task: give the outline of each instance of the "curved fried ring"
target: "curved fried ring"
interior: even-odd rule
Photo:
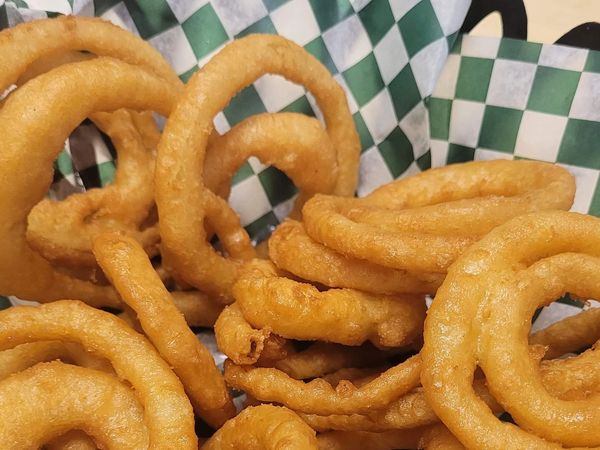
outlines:
[[[417,355],[387,370],[374,380],[358,388],[349,383],[339,383],[335,390],[327,381],[318,378],[307,383],[293,379],[280,370],[269,368],[258,368],[250,366],[237,366],[229,361],[225,362],[225,378],[228,384],[235,388],[245,391],[249,395],[261,401],[280,403],[296,411],[323,415],[334,414],[350,414],[364,412],[384,407],[394,400],[418,386],[421,367],[421,358]]]
[[[254,260],[244,268],[233,288],[233,294],[246,320],[256,328],[269,328],[281,337],[304,340],[320,340],[349,345],[359,345],[369,340],[378,347],[398,347],[410,344],[421,332],[426,309],[424,298],[416,296],[395,296],[373,295],[349,289],[332,289],[321,293],[314,286],[279,276],[273,264],[264,260]]]
[[[5,62],[0,71],[0,91],[8,87],[19,79],[32,64],[50,53],[59,54],[74,50],[84,50],[99,56],[110,56],[131,64],[145,67],[173,86],[177,86],[182,84],[171,67],[158,51],[139,37],[103,19],[87,17],[62,16],[56,18],[31,21],[3,30],[0,34],[0,61]]]
[[[433,169],[384,185],[364,198],[351,199],[317,195],[307,202],[303,209],[304,226],[309,236],[344,255],[366,260],[387,267],[422,272],[445,272],[450,264],[470,245],[498,225],[514,217],[528,212],[555,209],[569,209],[574,198],[575,184],[573,176],[561,167],[542,162],[496,160],[492,161],[476,161]]]
[[[114,185],[70,196],[67,200],[58,202],[45,199],[32,210],[28,238],[34,247],[48,259],[72,266],[96,266],[90,246],[93,236],[99,230],[124,229],[133,234],[144,243],[145,248],[155,254],[159,237],[157,226],[140,229],[154,204],[153,193],[154,151],[160,135],[150,113],[130,118],[126,111],[113,114],[92,114],[93,122],[114,140],[120,158]],[[90,59],[95,55],[110,56],[131,64],[143,67],[165,80],[175,91],[184,86],[168,63],[159,52],[142,39],[102,19],[68,16],[59,18],[38,20],[7,29],[0,33],[0,60],[11,61],[0,73],[0,93],[14,83],[20,85],[60,65]],[[83,53],[73,50],[84,50],[92,53]]]
[[[286,357],[290,350],[290,345],[287,340],[271,333],[268,328],[254,329],[244,318],[238,304],[234,303],[223,310],[216,322],[214,330],[218,348],[229,358],[237,364],[246,365],[255,363],[261,360],[274,361]]]
[[[246,409],[233,419],[229,420],[202,448],[202,450],[218,450],[228,448],[242,448],[250,450],[309,450],[318,448],[315,432],[298,417],[294,412],[282,407],[268,405],[254,406]]]
[[[396,430],[379,433],[360,431],[335,431],[319,434],[318,441],[320,450],[378,450],[401,449],[412,449],[421,448],[419,444],[423,435],[430,430],[430,426],[405,430]]]
[[[529,339],[530,344],[540,344],[548,347],[548,348],[543,358],[550,359],[559,357],[569,353],[578,351],[591,346],[600,339],[600,308],[591,308],[573,316],[568,317],[545,328],[531,335]]]
[[[306,280],[317,282],[329,287],[358,289],[367,292],[383,294],[411,293],[422,294],[433,294],[439,286],[443,280],[443,275],[432,273],[420,273],[394,269],[377,265],[367,261],[345,256],[311,239],[306,233],[301,223],[293,220],[286,220],[278,226],[268,240],[269,254],[272,261],[280,268]]]
[[[65,297],[78,298],[96,305],[117,306],[118,297],[112,288],[99,286],[66,275],[53,268],[48,261],[30,248],[25,238],[28,213],[36,203],[42,200],[52,180],[52,162],[62,147],[65,137],[86,117],[95,111],[114,110],[124,107],[142,110],[155,110],[168,116],[172,100],[178,95],[170,85],[143,69],[108,58],[97,58],[89,61],[65,65],[30,81],[13,93],[0,111],[0,126],[2,163],[0,167],[0,207],[4,213],[0,221],[0,293],[41,301],[50,301]],[[28,119],[14,126],[14,119],[23,117]]]
[[[58,340],[77,343],[110,361],[118,377],[128,381],[134,389],[144,409],[145,421],[149,429],[151,446],[156,449],[197,449],[197,441],[194,428],[194,418],[192,408],[179,380],[149,342],[126,325],[123,321],[108,313],[98,310],[76,301],[59,301],[37,307],[21,306],[10,308],[0,312],[0,350],[8,349],[24,343],[48,340]]]
[[[300,197],[295,203],[292,215],[298,216],[305,201],[316,193],[332,193],[336,182],[338,169],[335,150],[327,134],[317,119],[296,113],[265,113],[249,117],[221,136],[212,134],[209,140],[204,165],[204,183],[213,191],[225,199],[229,195],[232,177],[250,156],[257,156],[264,164],[273,165],[288,175],[301,192]]]
[[[167,123],[159,146],[156,171],[156,198],[163,249],[164,253],[179,276],[189,283],[212,294],[230,296],[230,289],[238,274],[239,265],[218,255],[207,242],[203,219],[212,217],[207,207],[210,196],[198,174],[202,173],[207,143],[215,115],[225,107],[236,93],[266,73],[280,74],[292,81],[306,86],[314,95],[323,113],[328,133],[336,151],[339,170],[335,193],[353,195],[356,184],[360,143],[342,90],[324,66],[302,48],[282,37],[269,35],[251,35],[228,44],[190,79],[181,98]],[[239,232],[239,222],[237,227],[227,228],[212,225],[221,238],[231,233]],[[229,81],[226,86],[222,83],[225,78]]]
[[[536,308],[559,297],[566,291],[588,298],[600,298],[600,291],[595,283],[600,266],[600,219],[577,214],[556,211],[544,212],[518,217],[495,229],[456,261],[438,292],[426,319],[423,374],[421,378],[432,407],[452,432],[469,448],[562,448],[561,444],[567,446],[600,446],[600,432],[597,426],[600,417],[600,397],[596,395],[583,400],[562,400],[546,387],[536,361],[530,357],[527,342],[530,320]],[[473,393],[470,382],[478,362],[485,373],[491,393],[524,429],[500,422]],[[593,350],[572,359],[578,362],[594,361],[596,369],[600,363]]]
[[[101,268],[119,293],[123,301],[135,311],[145,333],[164,359],[169,363],[182,382],[198,414],[212,426],[218,428],[227,420],[235,415],[235,409],[223,378],[207,348],[199,341],[190,329],[151,264],[145,252],[136,240],[113,232],[99,235],[94,241],[93,250]]]
[[[149,448],[149,436],[144,419],[144,411],[131,388],[126,387],[117,378],[101,372],[69,365],[58,362],[42,363],[10,377],[0,382],[0,413],[4,419],[0,423],[0,447],[4,450],[19,450],[27,448],[39,448],[49,440],[59,436],[72,429],[80,429],[93,438],[104,448],[118,449],[123,448],[145,450]]]
[[[93,238],[104,231],[111,230],[120,230],[133,236],[142,243],[147,252],[152,256],[158,254],[158,225],[142,228],[154,203],[153,181],[154,177],[154,150],[158,139],[151,148],[146,147],[140,128],[150,130],[157,127],[150,113],[138,116],[137,122],[141,123],[141,127],[136,127],[132,116],[137,113],[121,109],[111,114],[105,113],[92,114],[92,119],[99,129],[110,137],[118,153],[118,169],[113,183],[103,188],[96,188],[80,193],[76,193],[60,201],[44,199],[33,208],[28,217],[27,238],[30,244],[47,259],[65,265],[95,267],[96,262],[91,250]]]

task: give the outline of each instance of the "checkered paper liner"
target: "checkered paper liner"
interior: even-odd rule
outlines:
[[[470,0],[245,0],[241,3],[230,0],[24,0],[0,1],[0,27],[12,26],[20,22],[61,14],[98,15],[141,36],[161,52],[185,82],[231,39],[254,33],[277,33],[292,39],[323,62],[346,91],[348,102],[362,143],[359,195],[364,195],[383,183],[435,166],[474,159],[525,158],[552,161],[568,167],[577,178],[578,190],[574,210],[600,215],[599,173],[600,155],[593,146],[600,136],[600,54],[592,51],[502,39],[461,36],[457,34],[468,9]],[[288,215],[296,190],[284,174],[251,158],[234,177],[230,202],[252,237],[267,230]],[[70,137],[56,163],[56,175],[52,193],[57,199],[76,191],[109,183],[114,173],[116,155],[108,139],[86,123]],[[249,115],[262,112],[293,111],[321,117],[313,98],[300,87],[275,76],[265,76],[234,98],[229,106],[215,118],[215,127],[222,133]],[[570,302],[546,308],[536,323],[543,322],[543,315]]]

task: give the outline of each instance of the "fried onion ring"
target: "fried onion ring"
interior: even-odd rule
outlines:
[[[318,194],[306,203],[303,209],[304,228],[310,237],[345,255],[369,261],[387,267],[422,272],[434,272],[445,273],[449,265],[470,245],[495,227],[518,215],[534,211],[570,208],[574,199],[575,184],[573,176],[563,168],[548,163],[520,160],[494,160],[490,161],[476,161],[428,170],[417,175],[395,181],[379,188],[364,198],[340,198]]]
[[[77,298],[95,305],[118,306],[118,297],[112,288],[100,286],[63,274],[30,248],[25,238],[28,212],[43,198],[52,180],[52,162],[62,147],[65,137],[86,117],[95,111],[114,110],[124,107],[142,110],[155,110],[168,116],[172,100],[178,94],[167,83],[143,69],[107,58],[96,59],[62,66],[30,81],[13,93],[0,111],[0,133],[2,137],[2,163],[0,167],[0,206],[4,212],[0,223],[0,292],[4,295],[15,295],[21,298],[42,301],[51,301],[66,297]],[[13,122],[17,118],[28,117],[16,127]],[[19,170],[27,166],[27,171]]]
[[[280,74],[292,81],[303,85],[311,91],[323,113],[329,137],[336,151],[338,166],[338,177],[334,193],[352,196],[356,186],[360,144],[343,90],[320,62],[294,43],[280,36],[264,35],[251,35],[229,43],[198,72],[192,76],[167,123],[159,145],[156,170],[156,196],[163,253],[179,276],[190,284],[211,294],[230,297],[231,286],[237,277],[239,266],[234,260],[222,258],[208,243],[204,226],[206,218],[222,240],[229,234],[250,244],[240,225],[233,222],[227,226],[215,223],[211,216],[210,203],[214,201],[201,178],[208,138],[213,128],[212,120],[229,102],[236,93],[266,73]],[[223,203],[217,208],[222,214],[230,208]],[[226,78],[228,82],[225,87],[222,80]]]
[[[442,275],[433,273],[419,273],[388,268],[365,261],[343,255],[311,239],[306,233],[301,223],[293,220],[286,220],[278,226],[270,237],[268,242],[270,258],[278,267],[306,280],[317,282],[329,287],[358,289],[367,292],[392,295],[400,293],[433,294],[444,279]]]
[[[4,419],[0,423],[0,447],[4,450],[18,450],[39,448],[49,440],[59,436],[72,429],[81,429],[103,447],[107,448],[148,449],[150,441],[144,418],[144,411],[131,388],[126,387],[115,377],[96,371],[55,362],[42,363],[12,376],[0,382],[0,413]]]
[[[594,284],[600,265],[600,219],[578,214],[555,211],[527,215],[516,218],[497,228],[472,247],[452,266],[429,311],[425,329],[425,345],[422,352],[424,361],[421,379],[432,407],[456,437],[468,448],[562,448],[566,446],[600,446],[600,434],[597,427],[600,397],[592,396],[583,400],[562,400],[546,389],[538,363],[529,356],[528,339],[530,320],[538,306],[547,304],[568,291],[587,298],[599,297],[600,292]],[[500,422],[473,393],[470,383],[477,364],[484,370],[491,393],[523,428]],[[584,361],[597,356],[589,351],[572,360]]]
[[[126,325],[123,321],[108,313],[95,309],[77,301],[57,301],[40,307],[19,306],[0,311],[0,350],[5,350],[24,343],[51,340],[58,340],[78,343],[111,363],[118,377],[128,381],[134,389],[144,409],[145,422],[148,427],[151,445],[158,449],[170,449],[174,447],[184,449],[197,449],[197,441],[194,428],[194,418],[192,408],[179,380],[149,342]]]
[[[145,333],[164,359],[169,363],[182,382],[198,415],[214,427],[218,428],[227,420],[235,415],[235,408],[224,381],[209,351],[194,335],[152,266],[144,250],[135,239],[112,232],[99,235],[94,241],[93,250],[99,264],[125,303],[135,311]]]
[[[274,265],[264,260],[254,260],[245,267],[233,288],[233,294],[245,319],[256,328],[268,328],[281,337],[304,340],[320,340],[349,345],[359,345],[369,340],[378,347],[399,347],[412,343],[421,332],[426,309],[424,299],[416,296],[394,296],[374,295],[348,289],[336,289],[320,292],[313,286],[279,276]]]
[[[587,348],[591,346],[600,339],[600,308],[592,308],[561,320],[531,335],[529,339],[530,344],[540,344],[548,347],[547,348],[544,358],[551,359],[559,357],[571,352],[575,352]]]
[[[317,193],[332,193],[337,177],[337,163],[335,150],[327,134],[317,119],[295,113],[265,113],[249,117],[221,136],[212,135],[208,142],[203,172],[205,185],[223,198],[228,198],[232,177],[250,156],[256,156],[265,164],[275,166],[289,176],[301,192],[299,199],[295,202],[293,216],[298,216],[305,200]]]
[[[251,396],[261,401],[278,403],[297,411],[322,415],[360,413],[384,407],[394,400],[407,393],[419,385],[419,376],[421,368],[421,359],[417,355],[387,370],[371,382],[357,389],[350,383],[340,383],[335,389],[325,380],[317,378],[307,383],[290,377],[280,370],[269,368],[258,368],[250,366],[238,366],[229,361],[225,361],[225,379],[230,386],[244,391]]]
[[[282,407],[267,405],[255,406],[246,409],[233,419],[229,420],[202,448],[202,450],[214,450],[244,448],[250,450],[317,450],[317,442],[314,431],[303,422],[294,412]]]

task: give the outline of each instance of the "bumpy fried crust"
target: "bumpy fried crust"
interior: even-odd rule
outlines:
[[[386,294],[409,293],[434,293],[443,280],[443,275],[432,273],[420,273],[394,269],[385,267],[363,260],[343,255],[310,238],[306,233],[301,223],[293,220],[286,220],[275,229],[268,242],[270,258],[278,267],[304,279],[320,283],[326,286],[341,288],[351,288],[374,293]]]
[[[5,213],[0,221],[0,292],[4,295],[15,295],[22,298],[49,301],[67,297],[82,299],[94,305],[118,306],[118,297],[112,288],[98,286],[63,274],[30,248],[25,236],[29,211],[43,198],[52,180],[52,162],[62,147],[65,138],[90,113],[100,110],[114,110],[124,107],[143,110],[157,110],[167,116],[176,93],[166,82],[143,69],[110,59],[98,58],[93,60],[62,66],[27,83],[12,94],[0,111],[0,133],[3,137],[2,160],[0,167],[0,206]],[[15,117],[27,117],[28,121],[21,121],[17,128],[13,122]],[[81,91],[88,93],[81,97]]]
[[[254,327],[261,328],[267,327],[279,335],[288,338],[304,340],[320,340],[349,345],[359,345],[369,340],[378,347],[399,347],[412,343],[421,332],[426,309],[424,298],[416,296],[390,296],[369,294],[349,289],[336,289],[320,292],[314,286],[279,276],[275,267],[272,263],[262,260],[254,260],[245,267],[233,288],[233,294],[246,320]]]
[[[224,306],[202,292],[196,291],[174,291],[170,293],[176,306],[184,316],[189,326],[198,327],[213,327],[217,319],[223,310]]]
[[[530,344],[536,344],[548,346],[544,357],[547,359],[552,359],[590,347],[600,339],[600,308],[593,308],[580,312],[579,314],[565,318],[531,335],[529,339]]]
[[[380,363],[396,352],[384,351],[380,351],[369,345],[365,345],[360,347],[347,347],[329,343],[317,342],[304,351],[294,353],[276,362],[274,367],[284,372],[291,377],[295,379],[309,379],[323,376],[344,368],[357,368]]]
[[[56,360],[60,360],[67,363],[73,363],[87,368],[91,368],[109,373],[113,372],[112,367],[109,362],[86,350],[80,345],[74,343],[55,341],[41,341],[23,344],[11,349],[5,350],[0,352],[0,380],[5,378],[12,374],[17,373],[40,362],[48,362]]]
[[[358,388],[349,383],[339,383],[335,389],[326,381],[318,378],[307,383],[293,379],[281,371],[271,368],[259,368],[248,366],[238,366],[229,361],[225,362],[225,378],[230,386],[243,390],[258,400],[282,404],[296,411],[322,415],[363,413],[384,407],[394,400],[418,386],[421,367],[421,357],[417,355],[394,367],[387,370],[371,382]]]
[[[74,430],[68,432],[63,435],[56,438],[45,444],[44,449],[47,450],[97,450],[97,446],[91,438],[81,431]]]
[[[335,431],[324,433],[318,435],[319,450],[379,450],[402,449],[413,449],[420,448],[419,443],[422,436],[430,428],[418,428],[407,430],[396,430],[378,433],[359,431]]]
[[[144,409],[144,415],[151,441],[157,448],[166,449],[174,448],[193,449],[197,448],[193,412],[189,401],[179,380],[149,342],[130,328],[121,320],[110,314],[90,307],[78,301],[58,301],[50,304],[34,307],[21,306],[10,308],[0,312],[0,349],[5,350],[24,343],[51,340],[58,340],[78,343],[111,363],[118,377],[128,382],[134,389]]]
[[[334,193],[352,195],[356,186],[360,143],[348,108],[343,90],[335,81],[325,67],[302,48],[282,37],[269,35],[252,35],[231,42],[190,79],[164,130],[157,155],[156,200],[158,206],[163,252],[179,276],[189,283],[214,295],[230,296],[231,287],[237,276],[239,265],[215,252],[207,240],[203,222],[207,218],[222,241],[231,234],[250,244],[240,226],[231,222],[229,227],[215,223],[206,203],[213,201],[201,178],[208,138],[213,128],[212,121],[215,115],[225,107],[236,93],[266,73],[279,74],[311,90],[324,116],[328,134],[337,154],[338,176]],[[230,209],[224,202],[218,206],[222,214]],[[226,77],[228,82],[226,87],[221,81]]]
[[[337,167],[336,152],[326,132],[320,124],[318,120],[298,113],[264,113],[249,117],[221,136],[213,134],[209,140],[204,165],[204,181],[211,190],[224,198],[228,198],[232,178],[237,171],[250,156],[256,156],[265,164],[275,166],[289,176],[300,191],[300,198],[296,202],[293,215],[298,216],[304,201],[316,193],[332,193],[337,179]]]
[[[49,54],[62,54],[74,50],[84,50],[100,56],[110,56],[131,64],[148,68],[161,78],[174,85],[181,85],[180,81],[169,64],[156,49],[137,36],[103,19],[86,17],[63,16],[47,20],[36,20],[5,29],[0,35],[0,60],[12,62],[4,65],[0,74],[0,86],[5,88],[16,82],[32,64]]]
[[[118,166],[113,183],[103,188],[96,188],[80,193],[76,193],[61,201],[44,199],[33,208],[28,217],[27,239],[31,245],[47,259],[62,265],[96,267],[96,262],[91,249],[94,237],[106,230],[120,230],[133,236],[142,243],[149,255],[157,255],[159,238],[157,225],[142,228],[154,203],[153,181],[154,175],[154,152],[157,142],[151,147],[146,147],[141,132],[134,123],[132,116],[137,114],[142,129],[157,128],[150,112],[141,114],[124,110],[119,110],[110,114],[98,113],[91,115],[95,124],[110,137],[118,153]]]
[[[12,376],[0,382],[0,409],[3,419],[0,423],[0,448],[8,450],[20,450],[26,448],[39,448],[49,440],[75,428],[81,429],[94,438],[98,444],[110,448],[147,449],[150,441],[144,418],[144,411],[131,388],[126,387],[117,378],[101,372],[69,365],[58,362],[40,364]]]
[[[218,348],[229,358],[237,364],[244,365],[255,364],[259,359],[275,361],[285,357],[291,349],[285,339],[275,335],[268,328],[254,329],[244,318],[236,302],[224,309],[215,324],[215,334]]]
[[[470,245],[498,225],[518,215],[534,211],[570,208],[574,198],[575,186],[574,178],[565,169],[552,164],[530,161],[495,160],[491,161],[476,161],[433,169],[384,185],[364,198],[356,199],[317,195],[305,204],[303,211],[304,226],[310,237],[343,254],[375,263],[387,267],[422,272],[446,272],[450,264]]]
[[[600,267],[600,220],[589,216],[555,211],[521,216],[497,228],[472,247],[452,266],[429,311],[425,329],[424,364],[421,378],[432,407],[452,432],[469,448],[560,448],[564,446],[596,446],[600,444],[600,433],[597,428],[600,398],[594,395],[584,400],[560,400],[546,387],[537,360],[530,357],[527,339],[531,318],[536,308],[552,301],[567,291],[585,298],[597,298],[600,293],[593,284]],[[501,423],[475,396],[469,383],[477,364],[480,364],[486,375],[490,391],[523,428]],[[593,350],[574,359],[582,361],[596,358]]]
[[[250,450],[309,450],[318,448],[315,432],[302,421],[294,412],[282,407],[267,405],[262,405],[255,407],[250,407],[241,412],[237,417],[228,421],[201,449],[206,450],[213,450],[242,448]]]
[[[135,239],[115,233],[104,233],[94,240],[93,250],[100,266],[123,299],[136,313],[144,332],[181,380],[190,398],[197,413],[212,426],[219,427],[227,420],[235,415],[233,403],[222,377],[209,351],[196,337],[189,328],[183,316],[178,310],[171,297],[153,268],[143,249]]]

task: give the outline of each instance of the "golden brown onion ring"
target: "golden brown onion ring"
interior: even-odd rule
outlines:
[[[202,450],[215,450],[244,448],[250,450],[314,450],[318,449],[315,432],[302,421],[294,412],[282,407],[267,405],[247,408],[234,418],[225,423],[202,448]]]
[[[445,273],[449,265],[469,246],[495,227],[516,216],[534,211],[571,208],[576,185],[573,176],[566,170],[556,165],[532,161],[493,160],[468,162],[429,170],[382,186],[364,198],[352,199],[327,196],[318,194],[306,203],[303,209],[304,226],[309,236],[344,255],[366,260],[387,267],[412,271]]]
[[[268,242],[270,259],[281,269],[290,272],[303,279],[317,282],[329,287],[358,289],[367,292],[383,294],[412,293],[425,293],[434,294],[443,280],[443,275],[432,273],[420,273],[383,267],[370,262],[343,255],[311,239],[306,233],[301,223],[293,220],[286,220],[275,229]]]
[[[51,19],[36,20],[5,29],[0,34],[0,61],[5,62],[0,71],[0,86],[4,89],[17,81],[31,65],[48,54],[59,54],[74,50],[84,50],[99,56],[110,56],[131,64],[145,67],[170,84],[176,86],[182,84],[171,67],[158,51],[139,37],[103,19],[87,17],[63,16]]]
[[[225,362],[225,378],[229,385],[240,390],[261,401],[280,403],[296,411],[322,415],[362,413],[382,408],[419,385],[419,376],[421,368],[421,359],[417,355],[387,370],[374,380],[358,389],[350,383],[340,383],[335,389],[325,380],[317,378],[307,383],[291,378],[283,372],[273,368],[258,368],[250,366],[238,366],[229,361]]]
[[[145,333],[164,359],[168,362],[182,382],[198,415],[213,427],[218,428],[227,420],[235,415],[235,409],[224,380],[210,352],[194,335],[152,266],[144,250],[135,239],[112,232],[99,235],[94,241],[93,250],[99,264],[125,303],[134,310]]]
[[[561,400],[546,389],[537,361],[531,358],[527,344],[531,317],[537,307],[549,303],[567,291],[586,298],[598,297],[600,292],[594,282],[600,266],[600,220],[589,216],[555,211],[527,215],[516,218],[497,228],[472,247],[452,266],[429,311],[426,322],[423,372],[421,378],[431,405],[453,434],[468,448],[562,448],[566,446],[600,446],[600,435],[597,427],[600,397],[592,396],[584,400]],[[492,394],[523,428],[500,422],[474,394],[469,384],[478,363],[484,371]],[[595,358],[594,353],[584,354],[577,359]]]
[[[118,153],[118,169],[113,183],[103,188],[96,188],[80,193],[76,193],[60,201],[44,199],[33,208],[28,218],[27,238],[30,244],[47,259],[62,265],[96,267],[96,262],[91,249],[94,237],[105,231],[118,230],[130,234],[142,243],[148,254],[155,256],[158,252],[158,229],[156,225],[142,228],[154,203],[153,181],[154,175],[154,159],[153,148],[146,147],[141,133],[135,125],[131,115],[138,114],[122,109],[111,113],[96,113],[92,115],[93,121],[101,130],[110,137]],[[151,113],[138,117],[138,122],[147,122],[145,128],[156,127]]]
[[[544,357],[547,359],[557,358],[571,352],[575,352],[590,347],[600,339],[600,308],[592,308],[587,310],[582,311],[578,314],[563,319],[531,335],[529,339],[530,344],[540,344],[548,347]]]
[[[212,120],[229,102],[236,93],[266,73],[279,74],[294,82],[304,85],[315,97],[323,113],[329,137],[336,151],[339,170],[335,194],[353,195],[356,185],[360,144],[343,90],[320,62],[294,43],[280,36],[264,35],[251,35],[229,43],[190,79],[181,98],[167,123],[159,146],[156,171],[156,201],[158,206],[160,230],[164,254],[179,276],[189,283],[214,295],[230,296],[231,286],[237,277],[239,265],[230,259],[222,258],[208,243],[204,226],[206,217],[222,240],[230,234],[242,240],[245,234],[239,224],[216,224],[211,218],[210,203],[214,201],[198,174],[202,173],[208,138],[213,128]],[[218,210],[228,209],[227,204],[220,204]],[[223,78],[228,80],[227,86],[223,85]]]
[[[174,448],[197,449],[197,442],[194,427],[194,418],[192,408],[180,382],[164,360],[159,355],[150,342],[127,326],[123,321],[108,313],[95,309],[77,301],[58,301],[37,307],[19,306],[0,311],[0,350],[5,350],[25,343],[52,340],[60,340],[64,342],[75,342],[111,363],[118,377],[128,382],[134,389],[144,409],[144,416],[150,435],[150,440],[154,448],[167,449]]]
[[[204,181],[207,187],[225,199],[229,196],[232,177],[250,156],[257,156],[263,164],[275,166],[287,175],[301,192],[299,198],[295,203],[293,215],[298,216],[305,200],[317,193],[332,193],[337,177],[337,167],[336,152],[327,134],[318,120],[301,114],[281,112],[283,113],[265,113],[249,117],[221,136],[212,134],[209,140],[204,165]]]
[[[52,438],[58,437],[71,429],[81,429],[103,447],[116,449],[121,448],[145,450],[149,448],[150,440],[144,417],[144,411],[131,388],[127,387],[116,378],[105,373],[56,362],[42,363],[14,375],[0,382],[0,413],[4,419],[0,423],[0,447],[4,450],[17,450],[39,448]]]
[[[303,340],[320,340],[349,345],[359,345],[369,340],[378,347],[399,347],[411,344],[421,333],[426,310],[424,298],[416,296],[390,296],[369,294],[349,289],[332,289],[321,293],[314,286],[279,276],[273,263],[257,259],[246,265],[233,288],[233,295],[245,319],[255,328],[268,328],[281,337]]]
[[[143,69],[108,58],[97,58],[93,60],[62,66],[27,83],[12,94],[0,111],[0,126],[2,162],[0,166],[0,206],[5,213],[0,221],[0,292],[4,295],[14,295],[26,299],[50,301],[66,297],[77,298],[96,305],[118,306],[118,298],[112,288],[98,286],[61,273],[30,248],[25,237],[28,212],[43,198],[52,180],[52,162],[62,147],[65,137],[86,117],[95,111],[114,110],[124,107],[142,110],[156,110],[168,116],[172,101],[177,94],[167,83]],[[18,127],[13,123],[16,118],[28,117],[26,121],[21,120]],[[19,170],[27,166],[27,171]]]

